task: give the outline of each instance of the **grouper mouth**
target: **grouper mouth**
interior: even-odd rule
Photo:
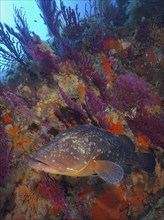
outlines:
[[[44,168],[49,168],[47,167],[51,168],[50,167],[47,163],[42,161],[42,160],[34,158],[32,158],[28,161],[30,162],[28,163],[31,168],[36,169],[43,169],[44,171]]]
[[[46,171],[51,171],[49,170],[55,171],[64,172],[66,168],[65,168],[64,164],[60,162],[55,160],[55,162],[52,162],[47,160],[43,158],[34,158],[34,157],[30,159],[28,164],[29,164],[30,167],[34,169]]]

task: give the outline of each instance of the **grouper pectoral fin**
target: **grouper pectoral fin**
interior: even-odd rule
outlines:
[[[103,160],[99,160],[97,161],[93,161],[93,168],[94,172],[98,174],[104,181],[112,183],[116,183],[122,180],[122,179],[124,175],[124,171],[121,166],[118,165],[112,162]]]

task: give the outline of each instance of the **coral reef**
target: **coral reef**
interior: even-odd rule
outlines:
[[[14,9],[15,29],[6,24],[0,23],[0,49],[1,67],[6,73],[6,80],[4,84],[0,83],[0,219],[9,220],[13,219],[34,220],[51,219],[58,220],[63,219],[77,220],[91,219],[95,220],[146,219],[152,214],[162,220],[162,214],[154,205],[159,201],[157,207],[161,208],[163,181],[164,116],[163,111],[163,77],[162,73],[163,63],[163,43],[162,39],[163,25],[160,18],[157,18],[159,6],[163,7],[161,2],[134,0],[128,4],[127,0],[117,0],[116,2],[104,0],[88,1],[89,7],[85,7],[85,16],[81,18],[78,5],[73,9],[64,5],[64,1],[60,0],[60,7],[58,8],[55,0],[37,0],[44,21],[48,28],[51,41],[42,41],[39,36],[31,31],[24,14],[20,9]],[[135,150],[139,152],[151,151],[156,159],[156,168],[154,173],[150,175],[133,166],[133,174],[126,177],[119,183],[114,185],[106,183],[95,175],[87,177],[75,178],[67,176],[47,174],[30,169],[28,165],[28,161],[38,149],[50,141],[59,133],[70,127],[83,124],[92,124],[116,135],[128,135],[135,145]]]
[[[4,186],[7,181],[9,177],[10,171],[10,165],[11,167],[10,161],[11,157],[10,159],[10,149],[11,151],[9,144],[9,139],[4,129],[4,124],[1,118],[0,119],[0,137],[1,135],[0,142],[0,159],[1,163],[0,168],[0,186]]]

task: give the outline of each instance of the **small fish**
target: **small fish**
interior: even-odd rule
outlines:
[[[54,174],[58,174],[70,176],[89,176],[95,174],[99,175],[104,181],[112,183],[116,183],[122,180],[125,174],[131,175],[131,165],[137,166],[145,171],[149,173],[153,173],[155,168],[156,163],[153,154],[149,153],[139,153],[135,152],[135,146],[131,140],[131,139],[124,135],[115,135],[110,133],[95,126],[89,125],[80,125],[67,129],[59,134],[51,141],[47,144],[39,149],[34,156],[30,159],[29,164],[30,167],[37,170],[42,170],[46,172]]]

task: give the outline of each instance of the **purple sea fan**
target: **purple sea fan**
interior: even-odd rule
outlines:
[[[42,45],[41,43],[39,44],[35,44],[31,42],[29,42],[26,47],[26,50],[31,57],[37,62],[38,67],[39,67],[41,72],[49,73],[54,72],[59,72],[59,57],[58,57],[50,52],[48,49],[44,51],[45,50],[41,49]]]
[[[52,126],[48,123],[42,120],[42,118],[37,116],[34,111],[33,108],[37,103],[37,99],[36,102],[34,102],[31,100],[22,96],[22,94],[21,94],[17,91],[10,90],[8,87],[4,87],[2,91],[2,94],[7,101],[8,101],[10,105],[15,111],[21,115],[21,117],[32,120],[34,118],[38,120],[42,126],[44,126],[48,129],[52,128],[50,127]]]
[[[62,97],[68,106],[72,109],[78,112],[78,114],[79,112],[81,116],[84,120],[85,121],[87,122],[88,118],[88,116],[83,110],[80,106],[71,99],[70,98],[60,87],[59,90],[59,91]]]
[[[149,105],[154,105],[159,104],[157,99],[157,95],[153,94],[146,83],[143,79],[138,79],[134,77],[127,75],[119,75],[117,81],[115,81],[112,88],[109,92],[109,94],[107,97],[106,102],[111,105],[117,109],[124,111],[131,112],[132,108],[142,109],[144,106]]]
[[[102,101],[100,97],[96,96],[94,92],[92,90],[88,89],[86,89],[86,96],[85,101],[87,110],[97,119],[99,123],[104,129],[108,129],[110,128],[110,124],[105,121],[106,116],[107,112],[106,111],[107,107],[105,103]]]
[[[62,184],[53,178],[52,178],[47,175],[45,175],[41,180],[41,184],[42,190],[44,190],[47,195],[54,205],[55,205],[56,209],[58,209],[64,213],[66,218],[67,219],[69,220],[70,218],[68,210],[68,205],[66,197],[65,189]]]
[[[9,176],[10,170],[10,148],[8,143],[9,139],[8,139],[7,135],[4,130],[4,124],[1,120],[0,123],[0,186],[4,186],[4,185],[7,181]]]
[[[78,54],[74,59],[76,63],[76,67],[78,71],[77,72],[79,76],[82,76],[84,82],[88,84],[91,80],[93,76],[94,72],[93,63],[94,65],[94,57],[92,55],[88,54],[83,51],[80,52],[82,53],[78,53]]]
[[[101,74],[95,73],[92,78],[92,80],[94,84],[99,90],[102,98],[105,99],[105,97],[107,94],[107,83],[108,85],[107,76],[103,74]]]
[[[26,20],[25,15],[21,9],[17,9],[15,6],[14,11],[14,19],[16,30],[16,31],[11,27],[6,24],[5,25],[6,28],[9,33],[17,39],[23,46],[27,45],[27,43],[32,42],[36,44],[41,43],[40,37],[33,32],[31,32],[28,25]]]
[[[0,45],[3,45],[1,46],[0,47],[0,58],[1,56],[0,63],[0,70],[4,70],[5,68],[9,69],[8,68],[12,67],[18,63],[22,65],[24,67],[26,67],[27,63],[26,60],[26,56],[23,52],[23,50],[22,46],[14,37],[10,35],[8,31],[4,29],[6,28],[4,26],[0,21]]]
[[[33,117],[33,113],[32,112],[31,107],[33,107],[30,101],[31,100],[25,100],[23,96],[19,93],[17,91],[15,92],[11,90],[7,87],[6,86],[3,90],[3,96],[4,96],[6,100],[8,100],[9,103],[12,108],[13,108],[24,117],[31,118]]]
[[[127,120],[128,124],[132,131],[136,134],[139,132],[140,132],[143,134],[147,135],[153,144],[158,146],[162,148],[164,148],[164,114],[155,115],[150,113],[145,109],[142,109],[136,116],[135,118],[127,118]]]

